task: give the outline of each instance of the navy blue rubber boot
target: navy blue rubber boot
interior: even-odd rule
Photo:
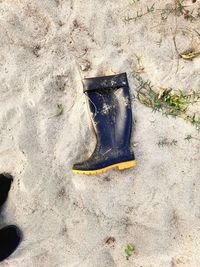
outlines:
[[[97,140],[96,148],[90,158],[83,162],[74,164],[72,171],[79,174],[99,174],[113,168],[117,168],[121,170],[133,167],[136,165],[134,154],[130,148],[130,143],[132,124],[132,113],[128,82],[126,73],[116,75],[92,78],[88,78],[84,80],[84,93],[87,95],[88,99],[89,108],[93,125]]]

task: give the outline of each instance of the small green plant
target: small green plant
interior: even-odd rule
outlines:
[[[191,134],[190,134],[188,135],[187,135],[184,139],[188,141],[189,141],[193,138]]]
[[[133,245],[131,244],[127,244],[126,248],[125,249],[126,259],[129,260],[129,259],[132,255],[135,249]]]
[[[182,118],[186,121],[189,122],[195,126],[197,130],[200,130],[200,117],[195,114],[196,113],[191,114],[188,110],[189,106],[200,101],[200,92],[192,91],[191,93],[187,94],[180,90],[176,90],[176,91],[171,88],[160,88],[159,92],[154,91],[152,85],[150,81],[145,81],[142,77],[137,74],[133,74],[138,83],[137,92],[137,97],[140,102],[146,106],[151,108],[155,111],[161,111],[163,114],[172,116],[177,117],[177,116]]]
[[[171,141],[170,141],[166,138],[164,138],[160,140],[159,139],[158,146],[164,147],[162,146],[176,146],[178,142],[178,141],[174,139]]]
[[[58,116],[62,115],[63,111],[63,105],[61,104],[57,104],[56,107],[56,113],[48,118],[49,119],[54,117],[58,117]]]
[[[61,104],[57,104],[56,115],[54,116],[58,116],[62,115],[63,111],[63,105]]]
[[[163,21],[167,20],[170,14],[174,14],[176,16],[182,16],[185,17],[183,18],[192,22],[195,18],[192,13],[194,12],[188,10],[187,8],[188,7],[184,5],[185,0],[175,0],[175,1],[174,5],[166,4],[165,8],[161,9],[161,18]]]
[[[183,14],[185,8],[183,4],[184,4],[184,0],[176,0],[175,3],[175,11],[177,15],[179,15]]]
[[[192,139],[194,139],[200,141],[200,139],[192,136],[190,133],[189,135],[188,135],[183,139],[189,141]]]
[[[123,20],[125,21],[123,22],[128,22],[132,20],[136,20],[135,21],[140,18],[146,15],[155,11],[155,3],[150,6],[148,6],[147,5],[146,10],[145,12],[141,12],[137,11],[135,15],[131,17],[127,16],[125,16]]]

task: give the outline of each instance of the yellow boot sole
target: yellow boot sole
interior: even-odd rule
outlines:
[[[93,170],[78,170],[72,169],[72,172],[78,174],[85,174],[89,175],[100,174],[105,172],[109,170],[114,168],[118,168],[120,170],[128,169],[136,166],[136,161],[134,160],[131,161],[123,162],[111,165],[101,169]]]

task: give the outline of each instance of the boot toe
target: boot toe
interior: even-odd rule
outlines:
[[[78,163],[74,164],[72,169],[75,170],[85,170],[86,168],[85,164],[81,163]]]

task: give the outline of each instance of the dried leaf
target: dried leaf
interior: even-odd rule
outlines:
[[[200,56],[200,51],[198,52],[193,52],[180,54],[180,57],[186,60],[193,60],[191,59],[198,57],[196,56]]]
[[[166,90],[166,88],[160,88],[159,95],[158,94],[158,99],[161,99],[163,96]]]
[[[63,112],[63,108],[62,104],[57,104],[57,106],[56,115],[54,116],[60,116]]]
[[[152,102],[146,95],[141,92],[138,93],[138,98],[140,102],[149,107],[152,107]]]

